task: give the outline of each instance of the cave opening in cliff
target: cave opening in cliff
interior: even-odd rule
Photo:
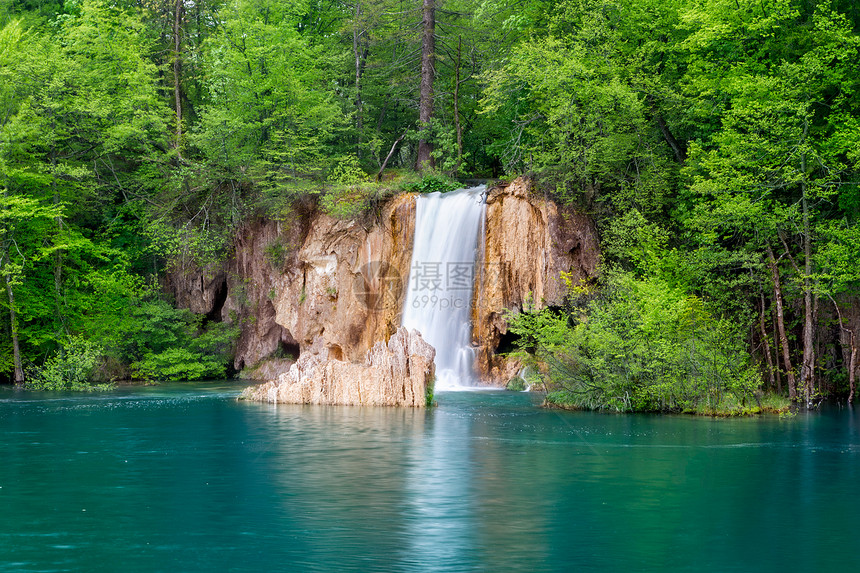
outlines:
[[[226,278],[222,277],[217,283],[214,288],[213,307],[205,316],[205,322],[222,322],[222,311],[228,295],[228,288]]]
[[[295,361],[297,361],[300,355],[300,345],[296,342],[289,342],[281,339],[275,353],[275,358],[283,358]]]
[[[501,334],[499,342],[494,351],[496,355],[509,353],[518,350],[518,341],[522,338],[518,335],[510,331]]]

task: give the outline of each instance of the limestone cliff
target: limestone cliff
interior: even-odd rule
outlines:
[[[172,274],[167,284],[179,304],[215,320],[238,321],[243,326],[233,365],[247,377],[273,381],[298,358],[310,352],[342,363],[364,362],[367,353],[378,342],[387,343],[398,328],[409,274],[415,219],[415,196],[406,194],[390,200],[374,218],[363,221],[343,221],[311,209],[286,221],[252,221],[236,236],[233,256],[219,269]],[[568,272],[574,281],[595,275],[598,257],[597,236],[592,221],[535,193],[527,179],[520,179],[488,190],[486,231],[477,268],[472,314],[473,342],[477,349],[477,370],[483,383],[503,386],[519,366],[496,355],[508,344],[505,309],[519,310],[529,292],[538,306],[561,304],[566,291],[560,273]],[[338,371],[346,366],[331,366]]]
[[[373,225],[364,226],[355,221],[338,220],[323,214],[316,215],[311,222],[310,229],[297,255],[297,263],[288,268],[273,292],[274,321],[286,329],[304,350],[319,339],[323,341],[331,356],[337,359],[360,360],[375,342],[388,339],[399,326],[405,280],[408,275],[415,216],[415,196],[405,195],[392,200],[384,209],[381,219]]]
[[[403,297],[404,278],[408,276],[415,216],[415,198],[411,195],[401,195],[386,204],[376,220],[369,222],[339,220],[318,211],[294,215],[286,221],[252,221],[236,235],[233,255],[220,270],[205,272],[198,270],[171,274],[166,285],[180,305],[214,319],[241,323],[242,331],[235,353],[234,366],[247,377],[264,380],[272,379],[314,344],[322,345],[334,359],[360,360],[376,341],[388,339],[399,326]]]
[[[313,404],[324,405],[357,405],[425,407],[428,391],[432,392],[435,350],[414,330],[409,332],[401,326],[387,342],[377,342],[365,355],[362,362],[344,361],[330,355],[328,349],[320,346],[303,353],[296,363],[274,381],[247,389],[241,398],[274,403]]]

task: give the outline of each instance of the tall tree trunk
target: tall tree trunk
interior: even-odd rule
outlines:
[[[849,380],[849,391],[848,402],[849,404],[853,402],[856,386],[856,380],[857,360],[858,350],[856,344],[856,339],[854,329],[848,331],[849,333],[850,355],[848,368]]]
[[[15,384],[22,384],[24,381],[24,374],[22,366],[18,333],[18,327],[15,301],[10,276],[6,273],[4,277],[9,303],[11,335],[13,348],[14,380]]]
[[[855,330],[845,327],[840,309],[833,297],[827,294],[836,309],[840,330],[848,335],[849,345],[848,375],[849,383],[849,395],[847,400],[850,405],[853,401],[856,387],[856,370],[858,350],[856,343]]]
[[[804,302],[804,319],[802,332],[803,350],[803,360],[801,368],[801,379],[803,386],[803,391],[808,407],[812,407],[814,392],[814,338],[813,334],[814,316],[814,305],[811,281],[811,243],[808,205],[805,182],[802,182],[802,198],[803,224],[804,232],[803,237],[804,259],[804,275],[802,279]],[[802,157],[802,169],[805,174],[805,153]]]
[[[176,120],[175,130],[176,140],[177,159],[182,161],[182,101],[181,78],[182,72],[181,49],[181,37],[184,7],[183,0],[175,0],[173,31],[174,46],[173,61],[174,89],[174,97]]]
[[[765,317],[766,307],[764,294],[763,290],[760,294],[761,309],[759,325],[763,348],[763,352],[766,358],[770,386],[772,389],[776,387],[775,373],[775,369],[765,325]]]
[[[56,309],[57,327],[56,334],[59,339],[65,330],[65,323],[64,300],[62,285],[63,278],[62,274],[64,258],[64,249],[57,248],[53,253],[54,296]],[[50,150],[51,166],[51,174],[52,200],[55,207],[59,210],[62,204],[58,184],[58,160],[58,153],[53,138]],[[58,242],[62,240],[61,235],[64,228],[64,222],[62,214],[58,214],[54,219],[57,229]],[[52,111],[51,133],[56,135],[56,126]]]
[[[433,114],[434,103],[433,84],[435,73],[435,0],[423,0],[421,71],[421,76],[419,106],[419,128],[422,134],[419,140],[416,166],[419,172],[434,168],[434,161],[432,156],[433,146],[427,139]]]
[[[670,131],[665,121],[661,115],[657,114],[656,113],[655,118],[659,128],[665,140],[672,150],[677,163],[682,164],[686,161],[686,151],[683,145],[679,142],[677,140]]]
[[[809,227],[809,203],[806,196],[807,192],[806,183],[806,153],[802,152],[800,156],[800,170],[801,174],[800,187],[801,194],[800,199],[801,208],[803,212],[803,347],[803,363],[800,368],[800,378],[803,383],[803,392],[806,398],[806,407],[812,407],[812,399],[815,394],[815,381],[813,375],[815,363],[815,352],[812,326],[814,322],[811,278],[812,274],[812,238]],[[803,132],[804,142],[806,138],[807,124],[804,123]]]
[[[804,318],[802,332],[803,355],[800,375],[805,399],[808,408],[813,407],[814,389],[814,375],[815,353],[814,342],[815,304],[811,280],[811,245],[812,239],[811,234],[806,175],[807,167],[806,152],[802,148],[800,156],[801,183],[801,206],[802,210],[804,265],[802,284],[804,303]],[[804,118],[803,133],[800,146],[805,146],[808,129],[808,119]]]
[[[407,133],[404,133],[396,139],[393,143],[389,152],[385,159],[382,163],[379,171],[376,177],[376,181],[381,181],[383,173],[389,161],[394,154],[396,147],[405,137]]]
[[[812,313],[813,337],[811,367],[811,375],[813,394],[822,395],[821,378],[815,367],[821,354],[821,338],[818,334],[817,327],[819,323],[819,308],[820,298],[815,284],[813,298],[813,309]]]
[[[779,367],[780,345],[777,326],[777,322],[775,308],[773,308],[771,315],[771,324],[773,333],[775,356],[777,391],[780,395],[782,392],[782,372]]]
[[[363,104],[361,80],[368,53],[367,43],[361,38],[366,34],[366,30],[360,30],[360,22],[362,14],[362,6],[360,1],[357,1],[355,9],[355,20],[353,26],[353,50],[355,62],[355,83],[356,95],[355,104],[356,108],[357,156],[360,160],[362,156]]]
[[[789,396],[792,402],[797,402],[797,384],[790,358],[787,335],[785,329],[782,290],[776,259],[770,245],[767,245],[767,253],[774,286],[777,322],[780,341],[782,348],[784,366],[788,380],[789,392]]]
[[[462,128],[460,120],[459,103],[459,95],[460,75],[461,64],[462,36],[458,36],[457,57],[455,68],[454,91],[453,97],[454,111],[454,118],[458,151],[457,160],[455,168],[455,172],[459,172],[461,166],[463,155],[462,132]]]
[[[657,108],[655,98],[651,95],[647,95],[647,99],[654,118],[666,142],[672,150],[677,163],[682,164],[686,161],[687,155],[686,146],[674,137],[664,119]]]

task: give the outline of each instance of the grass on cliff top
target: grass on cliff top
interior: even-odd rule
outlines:
[[[329,215],[342,219],[354,219],[374,210],[389,198],[401,193],[427,193],[440,191],[444,192],[462,188],[462,184],[444,174],[437,172],[430,172],[423,175],[410,170],[387,170],[381,181],[376,181],[374,177],[363,172],[360,168],[350,169],[336,169],[334,169],[320,195],[320,208]]]
[[[255,212],[276,220],[288,220],[318,208],[327,214],[343,220],[354,220],[376,212],[388,199],[403,193],[420,193],[445,192],[463,188],[464,184],[440,171],[418,172],[411,169],[393,168],[386,169],[378,181],[376,173],[366,173],[355,157],[350,156],[337,161],[323,179],[303,178],[293,178],[276,185],[261,188],[254,205]]]

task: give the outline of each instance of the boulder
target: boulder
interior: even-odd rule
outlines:
[[[377,342],[360,362],[347,361],[331,356],[322,339],[301,355],[297,362],[275,380],[246,390],[240,398],[275,403],[334,405],[360,405],[424,407],[433,386],[435,349],[415,330],[409,331],[400,326],[387,342]]]

